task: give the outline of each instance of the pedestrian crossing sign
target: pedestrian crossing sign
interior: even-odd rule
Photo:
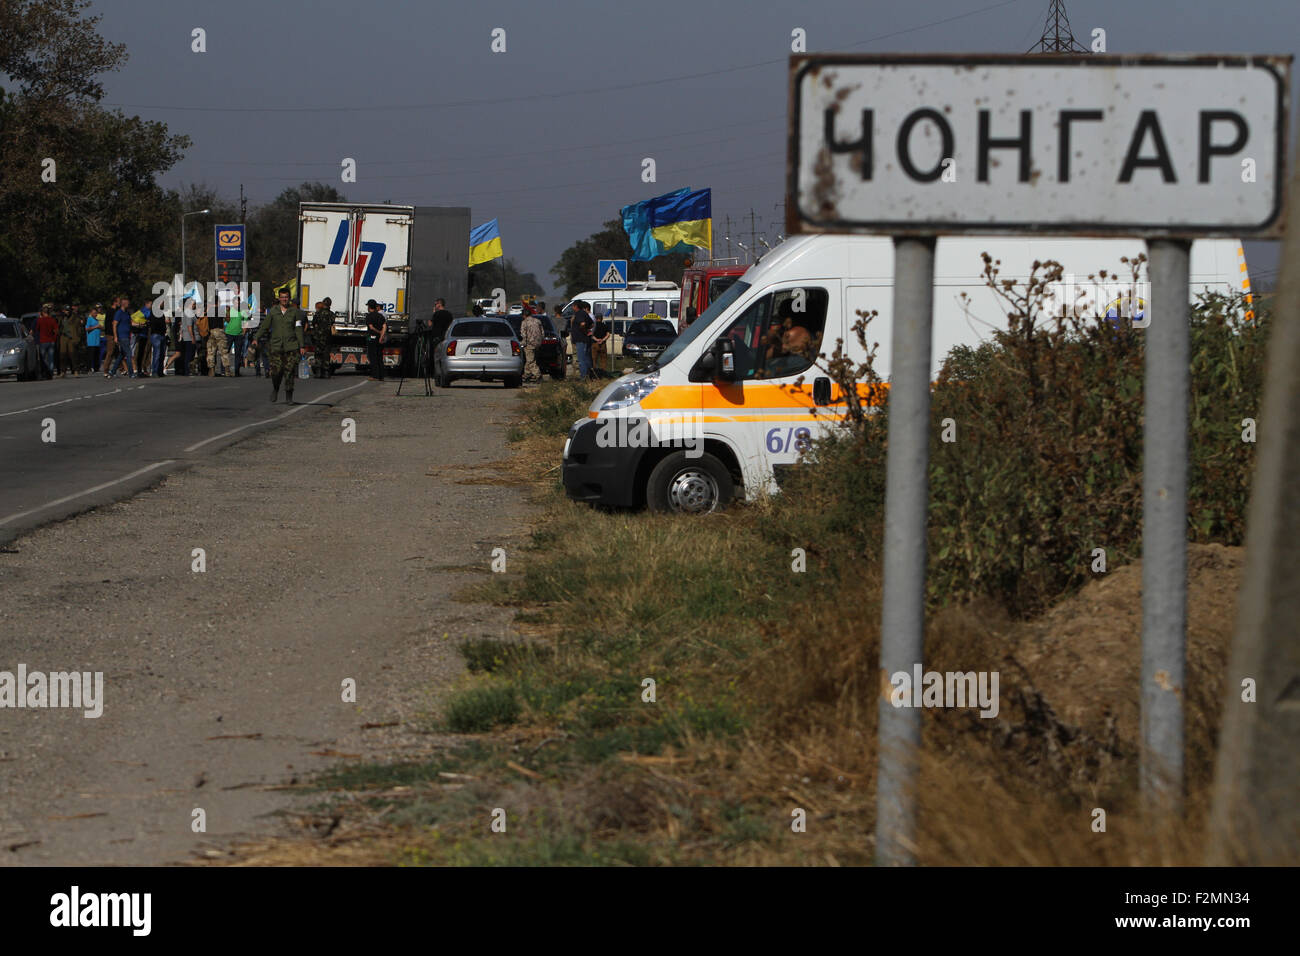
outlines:
[[[601,290],[612,289],[625,289],[627,285],[627,260],[620,259],[618,260],[610,259],[608,260],[598,260],[598,267],[597,271],[598,279],[597,288]]]

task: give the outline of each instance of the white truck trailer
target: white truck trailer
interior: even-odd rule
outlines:
[[[368,300],[374,299],[387,319],[388,333],[381,349],[385,367],[398,367],[410,322],[408,295],[415,207],[406,205],[303,202],[299,206],[298,285],[300,307],[311,314],[317,302],[329,297],[335,314],[331,366],[369,369],[366,348]]]

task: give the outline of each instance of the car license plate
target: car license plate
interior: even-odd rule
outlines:
[[[496,354],[498,350],[496,346],[471,346],[469,350],[470,354]]]
[[[349,353],[362,354],[365,350],[360,347],[350,347],[344,346],[339,348],[342,353]]]

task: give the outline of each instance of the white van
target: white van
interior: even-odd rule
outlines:
[[[593,320],[605,319],[610,323],[612,336],[611,353],[617,356],[622,354],[622,341],[631,322],[648,315],[672,321],[676,326],[680,304],[680,288],[677,283],[664,280],[632,280],[625,290],[602,290],[585,292],[566,303],[561,311],[571,314],[574,301],[585,300],[590,304]]]
[[[893,246],[890,238],[818,234],[787,239],[752,267],[672,343],[655,364],[614,381],[595,398],[586,418],[571,426],[562,461],[563,482],[570,498],[609,505],[704,513],[725,505],[737,493],[751,500],[772,490],[783,469],[794,465],[806,444],[844,418],[845,404],[824,368],[837,340],[844,340],[847,358],[857,363],[866,359],[851,330],[859,312],[878,314],[868,327],[868,342],[879,343],[874,368],[884,381],[890,377]],[[1129,276],[1120,260],[1146,251],[1141,239],[941,238],[937,248],[933,332],[932,375],[936,375],[948,352],[957,344],[976,345],[996,328],[1005,328],[1006,305],[984,284],[982,252],[1001,260],[1000,279],[1026,280],[1034,261],[1059,260],[1075,285],[1060,292],[1063,301],[1077,302],[1076,293],[1088,290],[1104,310],[1124,293],[1115,288],[1095,287],[1086,277],[1101,270]],[[1244,257],[1237,240],[1203,240],[1192,243],[1190,299],[1204,290],[1250,292]],[[821,356],[815,361],[767,345],[769,324],[795,315]]]

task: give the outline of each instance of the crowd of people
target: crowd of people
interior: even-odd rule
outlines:
[[[236,306],[210,308],[202,303],[192,303],[171,318],[154,312],[148,300],[135,308],[129,295],[123,294],[93,306],[44,304],[31,330],[38,352],[40,378],[71,377],[95,374],[144,378],[168,375],[239,376],[252,368],[253,375],[270,377],[269,357],[257,345],[258,332],[268,312],[242,311]],[[572,344],[573,358],[581,377],[592,380],[606,375],[611,328],[603,317],[592,317],[590,302],[579,300],[570,313],[556,307],[551,317],[563,355]],[[328,299],[316,303],[311,317],[300,313],[306,343],[312,346],[311,376],[323,378],[330,375],[331,336],[335,314]],[[548,314],[544,306],[525,303],[522,309],[526,319],[526,377],[530,382],[541,379],[534,359],[543,331],[539,318]],[[369,304],[368,340],[372,376],[383,375],[383,364],[375,364],[387,327],[373,299]],[[424,323],[444,333],[452,315],[439,298],[432,319]],[[483,310],[475,305],[473,313],[482,316]]]
[[[269,374],[268,360],[253,344],[263,315],[230,306],[210,311],[199,302],[170,318],[154,312],[148,301],[133,309],[129,295],[114,296],[107,308],[100,302],[92,306],[43,304],[32,330],[38,350],[41,378],[102,374],[108,379],[123,374],[132,379],[172,375],[238,376],[251,365],[255,376]]]

